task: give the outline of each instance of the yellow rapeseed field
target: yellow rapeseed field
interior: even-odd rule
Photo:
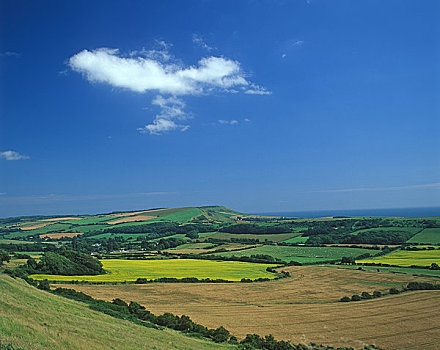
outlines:
[[[422,250],[416,251],[398,250],[384,256],[359,260],[356,261],[356,263],[379,263],[400,266],[410,266],[414,265],[421,266],[429,266],[433,263],[436,263],[440,265],[440,250]]]
[[[30,277],[37,280],[47,279],[53,281],[69,281],[76,280],[81,281],[108,282],[115,282],[134,281],[138,278],[155,279],[163,277],[183,278],[188,277],[219,279],[238,281],[244,278],[254,279],[261,278],[273,278],[277,275],[266,271],[266,267],[273,267],[278,266],[273,264],[260,264],[243,262],[227,261],[213,261],[207,260],[185,259],[155,260],[135,260],[110,259],[101,261],[105,270],[110,273],[104,275],[82,276],[49,275],[39,274],[31,275]]]

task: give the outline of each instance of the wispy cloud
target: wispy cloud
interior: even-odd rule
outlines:
[[[198,34],[193,34],[192,36],[192,40],[195,44],[208,51],[211,51],[216,49],[217,48],[208,45],[202,37]]]
[[[374,187],[352,188],[341,189],[319,190],[312,191],[310,192],[319,193],[332,193],[349,192],[353,192],[376,191],[396,191],[400,190],[423,189],[440,189],[440,182],[436,183],[425,184],[413,185],[402,186],[380,187]]]
[[[185,104],[181,97],[186,95],[201,96],[216,92],[231,93],[243,92],[247,94],[264,95],[271,94],[265,88],[249,81],[239,62],[228,58],[211,56],[200,59],[196,65],[186,66],[172,56],[169,52],[170,44],[163,42],[157,42],[159,49],[134,51],[124,56],[118,49],[102,48],[91,50],[84,50],[69,58],[68,64],[71,69],[82,74],[91,83],[104,83],[114,87],[121,88],[140,93],[157,92],[161,94],[153,100],[152,104],[161,108],[161,112],[156,116],[152,123],[137,129],[141,132],[158,135],[171,130],[187,130],[190,126],[177,121],[188,119],[188,115],[183,111]],[[171,96],[167,98],[162,95]]]
[[[303,40],[293,39],[289,39],[284,42],[282,46],[282,50],[284,51],[281,56],[282,58],[286,58],[288,52],[303,46],[304,42]]]
[[[159,94],[152,102],[152,104],[160,107],[161,111],[154,119],[153,123],[145,125],[145,126],[137,130],[143,133],[148,133],[152,134],[159,135],[167,131],[178,129],[185,131],[189,129],[189,125],[175,123],[179,120],[186,120],[190,118],[184,110],[185,104],[183,100],[173,96],[165,98]]]
[[[273,93],[269,91],[265,89],[265,88],[255,84],[250,84],[250,88],[245,90],[245,94],[264,95],[269,95]]]
[[[235,125],[239,123],[237,120],[233,119],[234,120],[218,120],[218,123],[221,124],[231,125]]]
[[[10,51],[0,52],[0,57],[17,57],[21,56],[21,54],[16,52]]]
[[[26,155],[24,155],[12,150],[8,150],[6,151],[0,152],[0,159],[3,159],[11,161],[14,160],[20,160],[29,159],[30,157]]]

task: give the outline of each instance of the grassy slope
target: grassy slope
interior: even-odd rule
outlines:
[[[81,303],[73,301],[44,292],[28,285],[22,281],[13,279],[5,275],[0,275],[0,337],[3,342],[10,343],[15,347],[21,347],[27,349],[225,349],[230,347],[187,337],[177,332],[166,330],[162,331],[139,326],[129,322],[117,319],[89,309]]]

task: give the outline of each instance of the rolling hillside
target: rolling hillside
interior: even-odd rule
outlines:
[[[49,216],[37,216],[23,217],[0,219],[0,235],[4,239],[15,239],[29,237],[36,237],[58,239],[64,237],[72,237],[77,235],[98,233],[107,229],[115,229],[123,233],[125,227],[161,222],[176,222],[181,224],[198,223],[231,223],[235,222],[236,217],[242,214],[222,206],[206,206],[201,207],[165,208],[126,212],[114,212],[106,214],[91,215]]]
[[[39,290],[20,280],[15,280],[5,275],[0,275],[0,337],[1,343],[10,344],[15,348],[32,349],[165,349],[227,349],[232,347],[227,345],[221,345],[193,338],[186,337],[180,333],[168,330],[158,330],[140,326],[124,320],[117,319],[89,309],[84,304],[53,295]]]

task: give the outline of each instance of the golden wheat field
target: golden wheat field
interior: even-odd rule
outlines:
[[[272,334],[279,339],[290,340],[293,344],[313,342],[330,344],[334,346],[349,346],[358,347],[373,343],[385,349],[435,349],[440,340],[440,291],[410,292],[394,296],[388,296],[373,300],[345,303],[337,302],[344,295],[359,294],[363,291],[372,292],[376,290],[385,291],[392,287],[400,288],[411,281],[433,281],[430,278],[399,274],[341,269],[336,267],[316,266],[282,268],[292,274],[291,278],[261,283],[243,284],[158,284],[136,285],[66,285],[100,299],[111,300],[117,297],[127,301],[137,301],[154,313],[159,314],[165,312],[188,315],[197,322],[209,327],[224,326],[239,338],[249,333]]]

